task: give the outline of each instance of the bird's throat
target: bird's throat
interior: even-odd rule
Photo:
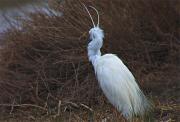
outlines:
[[[96,59],[97,59],[101,56],[101,52],[100,49],[96,51],[97,50],[92,50],[88,49],[88,56],[90,63],[91,61],[94,66],[94,64]]]

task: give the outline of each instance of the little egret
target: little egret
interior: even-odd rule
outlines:
[[[131,120],[134,116],[138,116],[143,117],[145,114],[151,107],[150,103],[140,89],[134,77],[130,71],[129,70],[117,56],[113,54],[107,54],[101,55],[100,47],[101,48],[103,44],[103,42],[104,34],[102,29],[99,26],[99,16],[98,12],[94,7],[90,6],[88,6],[95,10],[98,16],[98,21],[97,26],[96,26],[90,13],[85,5],[83,4],[91,19],[93,26],[94,27],[90,29],[89,34],[89,41],[87,49],[88,51],[88,57],[94,68],[96,76],[98,80],[100,86],[105,95],[110,102],[110,103],[116,107],[118,111],[122,112],[122,114],[126,119]]]

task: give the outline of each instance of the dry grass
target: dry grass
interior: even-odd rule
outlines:
[[[24,24],[22,30],[10,30],[6,33],[0,54],[0,103],[1,115],[14,118],[18,118],[18,116],[24,115],[25,119],[30,121],[40,117],[48,118],[47,121],[51,121],[49,116],[57,115],[58,111],[60,115],[56,119],[65,119],[61,121],[87,121],[90,111],[79,104],[86,104],[94,109],[94,120],[99,121],[108,117],[110,121],[124,121],[120,114],[110,106],[100,90],[91,65],[88,61],[86,51],[88,32],[91,27],[90,19],[79,1],[71,0],[65,2],[58,5],[60,11],[63,11],[63,17],[54,16],[50,16],[38,13],[30,15],[31,20],[23,20]],[[105,38],[103,52],[111,52],[117,54],[131,70],[139,82],[141,86],[155,104],[155,109],[154,114],[157,121],[179,121],[179,87],[178,82],[180,79],[179,70],[180,52],[179,17],[180,13],[176,7],[179,4],[177,0],[159,0],[155,1],[151,0],[122,0],[100,1],[82,0],[83,3],[94,6],[100,11],[100,26],[105,30]],[[61,108],[58,107],[59,101],[61,101]],[[40,119],[39,121],[46,121]]]

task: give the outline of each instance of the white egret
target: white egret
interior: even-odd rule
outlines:
[[[95,10],[98,16],[98,21],[97,26],[96,26],[90,13],[85,5],[83,4],[90,17],[93,24],[93,28],[90,29],[89,34],[89,43],[87,48],[89,61],[92,62],[93,68],[94,66],[95,73],[101,88],[107,98],[110,102],[112,104],[116,107],[118,111],[122,112],[122,114],[126,119],[131,120],[134,116],[138,116],[143,117],[146,112],[150,109],[150,103],[140,89],[134,77],[130,71],[129,70],[117,56],[113,54],[107,54],[101,55],[100,47],[101,48],[103,44],[103,42],[104,34],[102,29],[99,26],[99,16],[98,12],[94,7],[90,6],[91,8]]]

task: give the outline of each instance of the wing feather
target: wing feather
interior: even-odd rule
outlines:
[[[143,114],[148,105],[146,98],[139,88],[136,82],[134,77],[130,71],[129,70],[118,57],[112,54],[106,54],[101,57],[96,61],[94,66],[97,78],[102,89],[105,95],[114,106],[120,111],[121,111],[126,118],[130,118],[134,115],[139,114]]]

